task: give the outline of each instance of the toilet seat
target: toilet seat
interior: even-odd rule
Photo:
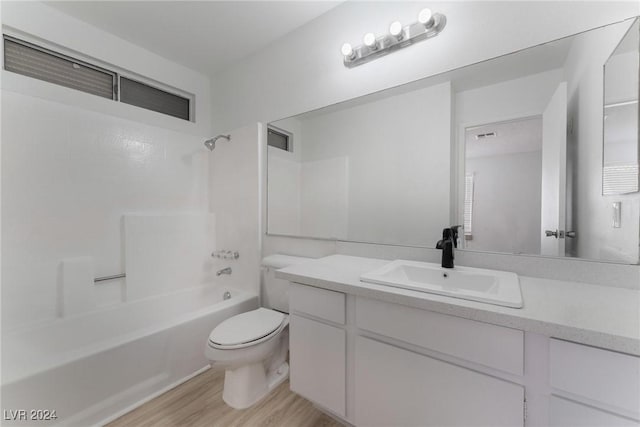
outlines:
[[[220,323],[211,333],[209,337],[209,345],[214,348],[223,349],[237,349],[250,346],[255,345],[267,340],[281,331],[287,323],[287,316],[280,312],[264,308],[260,308],[255,310],[234,316]]]

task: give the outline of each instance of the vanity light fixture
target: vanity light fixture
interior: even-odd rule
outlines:
[[[341,49],[342,55],[344,56],[345,60],[350,59],[354,59],[355,57],[355,53],[350,43],[344,43]]]
[[[394,37],[399,41],[403,39],[403,28],[400,22],[398,21],[394,21],[390,26],[389,31],[390,35]]]
[[[366,47],[371,51],[373,51],[377,50],[378,46],[378,44],[375,35],[372,33],[366,33],[363,38],[363,42]]]
[[[426,8],[420,11],[418,17],[418,22],[422,24],[426,29],[431,28],[434,24],[434,18],[432,13],[430,9]]]
[[[366,33],[363,38],[363,44],[354,48],[349,43],[345,43],[342,47],[343,62],[346,67],[351,68],[363,64],[388,53],[411,45],[419,41],[433,37],[439,34],[444,28],[446,24],[446,19],[445,15],[438,13],[432,13],[430,9],[426,8],[420,11],[418,15],[418,21],[403,27],[399,21],[392,22],[389,28],[389,34],[377,37],[372,33]]]

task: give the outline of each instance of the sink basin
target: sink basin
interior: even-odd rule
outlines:
[[[385,285],[417,291],[437,294],[514,308],[521,308],[523,304],[518,276],[515,273],[459,266],[450,269],[446,269],[437,264],[431,263],[401,260],[396,260],[378,269],[362,275],[360,281]]]

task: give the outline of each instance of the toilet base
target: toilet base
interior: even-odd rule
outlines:
[[[288,378],[289,372],[289,365],[287,362],[283,362],[281,366],[269,375],[268,380],[268,385],[269,383],[268,390],[270,391],[274,389],[281,384]]]
[[[263,398],[271,391],[287,379],[289,372],[289,366],[287,362],[283,362],[279,367],[266,374],[263,362],[259,362],[240,367],[232,370],[226,370],[224,383],[223,398],[226,404],[236,409],[245,409],[256,403]]]

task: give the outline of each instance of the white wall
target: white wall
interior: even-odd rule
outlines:
[[[106,63],[183,90],[196,96],[196,122],[192,123],[11,73],[2,71],[2,277],[2,325],[5,330],[37,322],[52,320],[60,313],[58,287],[62,279],[61,260],[89,256],[96,277],[124,272],[123,213],[149,213],[204,212],[208,211],[208,153],[202,146],[203,139],[210,134],[210,91],[208,78],[58,12],[43,4],[31,2],[2,2],[2,28],[48,44],[63,47],[84,58],[96,58]],[[114,281],[95,286],[90,282],[96,307],[118,303],[125,298],[124,281]],[[198,283],[183,283],[188,287]]]
[[[502,2],[469,1],[433,2],[404,2],[400,1],[378,2],[357,1],[344,3],[234,66],[214,76],[212,93],[215,100],[214,125],[218,132],[254,121],[268,122],[300,113],[518,50],[640,14],[638,3],[609,1],[587,2],[560,1],[548,2],[526,1]],[[415,21],[418,11],[425,6],[447,15],[447,25],[441,35],[364,65],[350,69],[343,66],[339,47],[345,42],[359,44],[364,33],[371,31],[381,34],[387,32],[389,23],[396,19],[404,23]]]
[[[466,173],[474,173],[473,239],[466,241],[465,245],[468,249],[510,253],[540,254],[540,247],[541,163],[541,151],[536,151],[470,158],[466,162]]]
[[[570,249],[579,257],[607,260],[625,260],[637,263],[639,255],[638,240],[640,233],[640,195],[636,193],[627,195],[602,196],[602,166],[603,122],[592,117],[603,117],[603,66],[629,27],[630,22],[583,35],[574,42],[565,65],[566,79],[568,83],[569,125],[567,156],[573,158],[570,178],[573,209],[570,219],[570,228],[577,232],[577,238],[570,243],[575,246]],[[612,202],[622,201],[622,215],[621,228],[612,228]]]
[[[232,267],[232,274],[219,276],[218,281],[222,286],[229,286],[258,294],[261,268],[262,202],[263,204],[261,182],[264,161],[263,138],[266,133],[261,124],[253,124],[230,131],[231,141],[219,140],[214,150],[209,154],[210,176],[210,209],[215,215],[216,250],[239,251],[240,257],[236,260],[215,259],[213,263],[214,272],[227,267]]]

